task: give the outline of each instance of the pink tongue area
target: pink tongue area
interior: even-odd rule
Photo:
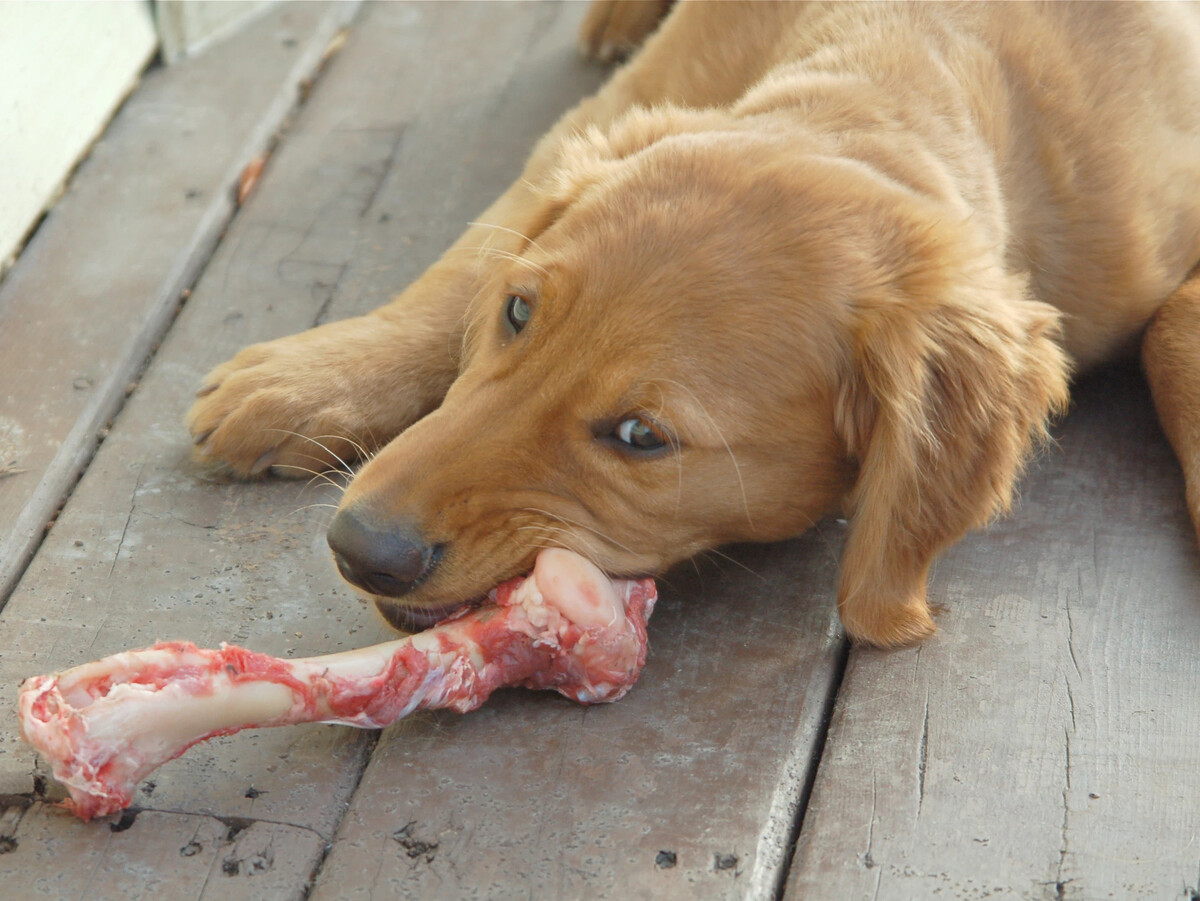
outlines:
[[[603,572],[583,557],[565,549],[546,549],[538,555],[532,577],[546,604],[557,608],[566,619],[582,627],[607,626],[624,617],[624,606],[616,586]]]

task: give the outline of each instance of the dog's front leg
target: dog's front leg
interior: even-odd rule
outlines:
[[[1200,274],[1193,273],[1168,299],[1155,315],[1144,339],[1142,351],[1144,367],[1161,424],[1183,468],[1188,508],[1195,528],[1200,536]]]
[[[424,275],[390,303],[365,316],[332,323],[296,335],[248,347],[207,375],[186,420],[201,461],[224,464],[234,475],[251,476],[265,472],[296,477],[371,453],[439,405],[457,374],[467,307],[496,268],[496,261],[520,252],[547,222],[551,201],[543,186],[560,156],[563,139],[591,125],[605,126],[634,100],[635,66],[567,114],[537,145],[520,177]]]
[[[235,475],[252,476],[271,470],[273,474],[299,476],[371,453],[439,405],[458,371],[467,306],[492,273],[497,255],[519,253],[546,204],[527,179],[517,182],[480,217],[481,224],[472,226],[423,276],[391,302],[367,315],[327,324],[296,335],[248,347],[207,375],[186,421],[201,461],[225,464]]]
[[[421,278],[390,303],[368,315],[325,325],[293,336],[251,346],[207,375],[186,421],[201,461],[223,464],[235,475],[250,476],[265,473],[298,476],[372,453],[438,405],[458,373],[466,307],[495,270],[496,260],[519,253],[546,223],[550,192],[542,190],[560,156],[563,139],[592,125],[603,128],[638,99],[656,98],[656,85],[642,73],[647,67],[653,76],[656,56],[650,55],[645,65],[632,63],[598,93],[572,109],[536,147],[520,177]]]
[[[457,375],[466,308],[494,270],[498,258],[519,252],[546,225],[555,171],[566,138],[583,133],[589,126],[603,130],[632,106],[671,100],[677,104],[705,103],[741,93],[737,78],[722,88],[715,69],[709,77],[692,65],[692,49],[704,34],[722,34],[743,12],[730,4],[681,5],[646,48],[595,94],[568,112],[538,144],[518,180],[478,220],[438,262],[395,300],[369,315],[326,325],[294,336],[252,346],[208,374],[187,420],[201,460],[224,464],[234,473],[245,476],[270,471],[282,475],[299,475],[374,451],[438,405]],[[747,45],[736,60],[748,79],[757,75],[763,54],[757,45]]]
[[[457,372],[457,334],[470,277],[449,267],[434,268],[394,302],[368,315],[324,325],[296,335],[248,347],[207,375],[186,421],[201,461],[222,463],[239,476],[251,476],[270,470],[279,475],[299,476],[357,458],[377,448],[438,404]]]

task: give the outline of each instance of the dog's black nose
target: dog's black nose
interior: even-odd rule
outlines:
[[[442,546],[427,544],[411,524],[393,522],[384,527],[376,523],[369,514],[348,507],[339,511],[328,529],[327,540],[339,571],[346,580],[373,594],[392,597],[401,596],[409,592],[426,578],[441,558]]]

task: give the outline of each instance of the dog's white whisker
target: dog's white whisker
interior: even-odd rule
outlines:
[[[661,421],[666,427],[667,438],[676,461],[677,475],[677,485],[674,518],[678,520],[682,500],[683,478],[681,447],[676,436],[676,432],[673,421],[666,415],[666,397],[661,385],[654,383],[654,387],[659,391],[659,407],[655,417]]]
[[[265,431],[283,433],[308,441],[320,448],[335,459],[341,464],[343,471],[352,473],[351,468],[341,456],[337,454],[325,444],[314,438],[292,430],[277,428],[270,428]],[[329,438],[336,438],[343,441],[339,436],[322,436]]]
[[[543,523],[537,523],[516,528],[518,530],[533,530],[540,533],[545,540],[556,540],[560,543],[556,546],[563,547],[576,553],[588,560],[599,569],[605,569],[595,553],[580,540],[580,536],[568,529]]]
[[[463,323],[463,334],[460,342],[459,355],[460,362],[470,356],[470,349],[477,335],[484,317],[478,315],[477,307],[481,298],[488,286],[488,282],[483,280],[468,303],[464,307],[464,311],[458,322]],[[453,333],[448,337],[447,352],[454,356],[449,343],[453,338]]]
[[[752,531],[757,530],[751,513],[740,464],[722,430],[706,407],[688,386],[678,381],[670,379],[658,379],[663,383],[673,385],[688,394],[702,413],[707,418],[715,433],[723,445],[732,462],[738,482],[743,502],[743,507],[747,521]]]
[[[601,530],[581,521],[574,520],[541,508],[527,507],[526,511],[544,516],[559,521],[565,525],[584,529],[590,532],[603,541],[633,556],[637,556],[636,552],[628,546],[620,542]]]
[[[350,444],[358,453],[361,459],[365,459],[369,454],[363,445],[353,437],[349,435],[319,435],[318,439],[324,439],[343,440]],[[346,473],[352,475],[354,474],[347,468]]]
[[[704,552],[727,561],[743,570],[749,574],[764,582],[766,581],[766,577],[740,561],[716,548],[709,548]]]
[[[479,221],[472,221],[467,224],[473,226],[493,229],[511,234],[522,239],[538,250],[543,250],[534,239],[515,229],[501,225]]]
[[[518,254],[503,250],[498,248],[486,246],[481,246],[477,249],[481,255],[489,254],[503,258],[524,266],[541,275],[548,276],[549,272],[545,267],[526,259]]]
[[[382,447],[375,437],[373,432],[368,425],[366,435],[358,433],[355,439],[348,438],[360,453],[361,467],[372,461]],[[356,473],[348,473],[347,488],[354,477]]]
[[[305,485],[306,489],[312,486],[313,482],[322,480],[340,492],[345,492],[346,486],[336,482],[327,472],[320,472],[304,467],[292,464],[273,464],[271,468],[287,469],[291,469],[310,474],[312,477]]]
[[[328,508],[336,511],[338,509],[338,505],[325,503],[315,503],[299,507],[294,510],[291,515],[295,515],[310,509],[319,508]]]
[[[296,466],[295,468],[311,473],[315,475],[319,474],[330,480],[330,483],[336,485],[341,491],[345,491],[354,475],[338,468],[327,468],[319,472],[314,469]],[[322,464],[326,462],[324,458],[311,454],[301,454],[304,458],[312,460],[318,464]],[[345,481],[337,482],[333,481],[334,476]],[[276,465],[283,466],[283,464],[277,464]]]
[[[326,434],[315,436],[318,441],[330,440],[347,442],[360,456],[365,453],[365,449],[351,435]],[[347,477],[347,485],[354,476],[354,471],[349,462],[334,454],[341,467],[331,470]],[[322,444],[321,445],[327,452],[333,454],[332,450]]]

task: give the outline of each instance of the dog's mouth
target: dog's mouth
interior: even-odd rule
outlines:
[[[464,609],[481,603],[486,599],[485,582],[467,578],[451,569],[447,576],[447,564],[456,562],[446,543],[429,539],[421,529],[402,520],[382,518],[356,504],[339,510],[326,535],[337,568],[344,579],[367,594],[385,621],[398,630],[411,633],[423,631]],[[521,578],[538,573],[565,592],[568,600],[596,593],[585,586],[603,580],[607,583],[635,581],[638,576],[618,576],[603,570],[601,565],[565,548],[544,548],[513,565],[531,568]],[[542,561],[549,551],[558,564],[542,565]]]
[[[373,600],[377,609],[382,616],[392,627],[404,632],[419,632],[431,627],[462,609],[480,603],[484,598],[454,602],[434,607],[422,607],[410,606],[389,598],[377,597]]]
[[[410,605],[391,597],[374,596],[373,600],[379,613],[393,627],[404,632],[418,632],[429,628],[465,609],[484,603],[499,591],[530,578],[536,578],[543,595],[553,598],[556,606],[572,611],[576,619],[586,619],[590,609],[604,606],[598,599],[614,592],[619,593],[630,583],[651,578],[650,576],[615,576],[605,573],[579,555],[564,549],[554,548],[541,551],[532,570],[522,576],[507,580],[491,592],[472,599],[431,606]]]

